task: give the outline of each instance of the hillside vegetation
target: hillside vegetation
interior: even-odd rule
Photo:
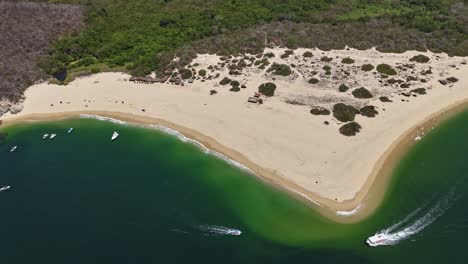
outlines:
[[[18,101],[21,97],[25,88],[38,80],[47,76],[37,68],[36,64],[39,57],[45,53],[47,47],[61,35],[65,34],[83,27],[83,8],[79,6],[65,5],[57,5],[42,3],[26,3],[6,2],[0,1],[0,69],[0,101],[5,100],[14,102]],[[4,110],[0,103],[0,116]]]
[[[348,45],[363,48],[374,46],[384,47],[383,50],[430,49],[461,55],[468,55],[468,8],[464,2],[459,0],[402,0],[398,1],[376,0],[292,0],[288,1],[276,0],[127,0],[57,0],[53,2],[81,4],[87,8],[86,22],[88,27],[79,34],[64,38],[55,44],[47,58],[40,65],[47,73],[51,74],[65,67],[78,70],[105,65],[109,67],[124,67],[135,75],[143,75],[152,70],[165,68],[178,48],[187,53],[181,64],[187,63],[197,47],[195,40],[222,43],[222,47],[216,47],[205,51],[228,54],[261,49],[268,43],[280,44],[291,48],[317,46],[326,49]],[[357,38],[347,32],[357,32]]]

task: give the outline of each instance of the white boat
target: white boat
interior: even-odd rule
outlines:
[[[228,235],[239,236],[243,233],[240,230],[226,227],[220,226],[210,225],[212,226],[200,226],[200,228],[201,230],[216,234],[223,235]]]
[[[113,141],[116,139],[118,139],[116,138],[120,135],[116,132],[114,132],[111,138],[112,142]]]
[[[43,137],[43,139],[47,139],[45,138],[49,137],[49,134],[44,134]]]
[[[0,188],[0,192],[2,192],[7,190],[11,188],[11,186],[4,186]]]
[[[10,150],[10,152],[14,152],[17,148],[17,146],[13,146]]]
[[[52,139],[56,137],[58,135],[54,134],[51,134],[50,137],[50,139]]]
[[[75,129],[73,128],[69,128],[67,132],[67,134],[69,134]]]
[[[391,241],[388,240],[385,234],[376,234],[376,235],[369,237],[366,241],[366,242],[369,246],[374,247],[384,245],[388,245]]]

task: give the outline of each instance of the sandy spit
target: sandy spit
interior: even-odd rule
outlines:
[[[289,104],[284,101],[292,95],[314,95],[322,93],[300,78],[293,80],[281,79],[273,80],[278,86],[276,97],[266,98],[263,105],[247,103],[247,98],[253,95],[258,85],[271,79],[263,73],[250,72],[236,78],[248,87],[238,92],[230,92],[229,88],[218,85],[219,79],[228,73],[221,71],[218,79],[179,86],[167,84],[137,84],[126,81],[130,76],[120,73],[103,73],[78,79],[67,86],[61,86],[44,83],[32,86],[26,91],[23,111],[17,115],[8,114],[2,117],[5,126],[18,122],[52,120],[75,117],[85,113],[109,117],[133,123],[164,126],[178,131],[187,137],[200,142],[208,148],[244,165],[254,172],[262,180],[290,193],[309,204],[330,219],[340,222],[356,222],[370,215],[383,199],[392,171],[401,157],[415,141],[416,137],[431,130],[437,123],[465,108],[468,100],[468,66],[447,67],[450,63],[464,59],[426,53],[430,57],[440,56],[439,60],[430,65],[435,77],[425,85],[429,94],[412,98],[407,102],[405,97],[392,94],[393,103],[384,103],[375,98],[364,102],[376,106],[380,114],[374,118],[359,116],[355,119],[364,128],[356,137],[345,137],[337,132],[341,124],[329,116],[314,116],[309,113],[310,106]],[[355,50],[322,52],[313,50],[331,57],[342,57],[351,56],[357,63],[389,63],[406,62],[417,52],[409,52],[401,54],[381,54],[374,50],[362,51]],[[200,68],[217,63],[218,57],[210,55],[199,55]],[[437,80],[449,76],[457,77],[459,81],[453,85],[443,86]],[[364,86],[371,87],[361,75],[354,79]],[[217,95],[210,95],[209,90],[217,90]],[[339,94],[340,98],[351,95]],[[273,50],[279,55],[282,50]],[[324,125],[324,121],[329,121],[330,125]]]

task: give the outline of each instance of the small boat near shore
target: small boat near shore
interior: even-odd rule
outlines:
[[[117,132],[114,132],[111,138],[111,141],[113,141],[117,139],[119,135]]]
[[[374,247],[384,245],[388,245],[390,241],[388,241],[388,240],[384,234],[379,234],[372,236],[368,238],[367,238],[366,242],[369,246]]]
[[[2,192],[7,190],[11,188],[11,186],[4,186],[0,188],[0,192]]]
[[[70,134],[74,129],[75,128],[70,128],[67,130],[67,134]]]
[[[44,134],[42,138],[45,139],[47,139],[49,136],[49,134]]]
[[[56,137],[58,135],[54,134],[51,134],[50,137],[50,139],[52,139]]]
[[[17,147],[18,146],[13,146],[10,150],[10,152],[12,152],[16,151]]]

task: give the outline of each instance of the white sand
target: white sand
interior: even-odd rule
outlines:
[[[247,88],[235,93],[229,91],[229,87],[222,87],[217,84],[221,78],[204,82],[196,81],[183,87],[167,84],[135,84],[125,80],[130,76],[120,73],[103,73],[78,79],[66,86],[61,86],[44,83],[32,86],[26,91],[23,111],[15,115],[7,114],[1,118],[7,123],[37,115],[58,113],[89,112],[117,116],[132,114],[131,120],[160,123],[160,119],[170,121],[164,125],[178,127],[190,136],[203,141],[213,140],[208,145],[245,164],[265,178],[320,204],[329,211],[328,216],[333,217],[337,210],[340,218],[345,218],[352,214],[358,214],[365,205],[361,205],[390,147],[402,134],[436,113],[468,98],[468,65],[459,65],[463,58],[450,58],[440,53],[441,60],[435,61],[435,54],[427,53],[431,60],[430,64],[434,73],[431,82],[410,88],[431,87],[427,95],[408,98],[393,94],[392,103],[382,103],[377,98],[359,101],[363,104],[370,103],[378,107],[379,115],[373,119],[357,115],[356,121],[362,125],[362,132],[354,137],[346,137],[337,132],[341,125],[331,116],[314,116],[309,113],[310,106],[292,105],[284,102],[285,98],[302,96],[326,98],[330,96],[353,101],[349,91],[346,95],[320,86],[310,86],[300,75],[296,80],[279,79],[274,81],[278,87],[276,96],[266,99],[263,105],[247,103],[247,98],[257,90],[258,85],[271,78],[255,71],[233,79],[245,80]],[[383,62],[394,65],[398,62],[406,62],[417,52],[409,52],[402,54],[382,54],[372,50],[365,51],[346,50],[323,53],[328,56],[341,58],[349,56],[356,60],[356,67],[366,63],[378,64]],[[349,77],[366,88],[376,88],[369,74]],[[197,59],[201,64],[197,69],[216,63],[218,57],[205,55]],[[440,85],[436,80],[441,79],[452,76],[461,80],[451,87]],[[317,105],[332,106],[330,102],[317,100]],[[210,89],[216,89],[219,93],[210,97]],[[141,116],[156,119],[139,119],[134,116]],[[319,57],[322,52],[314,50],[314,55]],[[458,69],[447,66],[456,62]],[[297,50],[295,54],[300,55],[305,50]],[[197,132],[207,137],[203,140]],[[278,54],[282,54],[281,50],[274,50]],[[329,121],[330,125],[324,125],[324,121]],[[392,94],[390,89],[383,93]],[[409,99],[409,103],[400,100]],[[359,210],[352,210],[359,206]]]

